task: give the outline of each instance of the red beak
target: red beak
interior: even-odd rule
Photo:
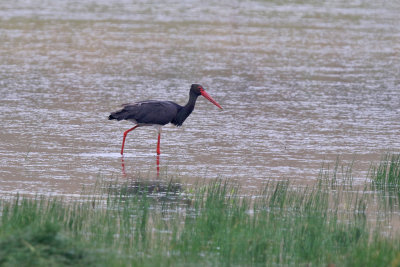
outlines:
[[[200,90],[202,96],[203,96],[207,99],[212,103],[218,107],[218,108],[223,109],[208,93],[203,89]]]

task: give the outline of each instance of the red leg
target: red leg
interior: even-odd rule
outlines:
[[[157,152],[158,155],[162,154],[160,152],[160,134],[161,134],[159,131],[158,137]]]
[[[129,129],[124,132],[122,146],[121,151],[121,155],[123,155],[124,146],[126,137],[128,133],[138,127],[140,126],[138,125],[134,126],[133,128]]]

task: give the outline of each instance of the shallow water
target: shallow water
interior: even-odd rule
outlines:
[[[123,131],[133,126],[130,122],[107,121],[107,115],[123,103],[149,99],[171,100],[184,105],[191,83],[201,83],[210,95],[224,107],[223,112],[203,98],[198,100],[195,110],[181,128],[167,126],[163,128],[160,163],[161,173],[178,174],[182,177],[226,178],[235,179],[250,187],[255,187],[268,179],[289,179],[299,183],[311,181],[317,177],[323,162],[333,164],[338,156],[347,164],[354,160],[353,174],[359,182],[365,181],[370,164],[378,161],[383,152],[400,150],[400,56],[400,1],[330,1],[324,4],[317,1],[202,1],[198,3],[191,1],[142,1],[133,4],[129,1],[37,1],[0,2],[0,113],[2,124],[0,134],[0,195],[12,192],[31,193],[76,194],[85,185],[92,185],[99,176],[108,179],[124,179],[129,176],[155,177],[157,132],[150,128],[139,128],[129,134],[125,147],[124,168],[119,154]]]

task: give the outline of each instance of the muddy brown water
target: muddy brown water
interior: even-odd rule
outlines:
[[[235,179],[249,187],[257,187],[268,179],[289,179],[299,183],[316,180],[322,163],[333,164],[339,155],[345,165],[354,160],[353,175],[358,182],[365,181],[370,164],[378,162],[383,152],[400,152],[400,1],[394,1],[246,1],[122,1],[23,1],[0,1],[0,112],[1,120],[0,143],[0,194],[16,193],[78,194],[84,185],[92,185],[100,177],[107,179],[124,179],[119,152],[123,131],[133,126],[130,122],[107,121],[107,115],[122,103],[150,99],[171,100],[183,105],[187,100],[191,83],[201,83],[210,95],[225,108],[221,111],[203,98],[198,100],[195,110],[181,129],[168,125],[163,129],[160,162],[161,172],[188,178],[197,177],[209,179],[217,177]],[[150,128],[140,128],[128,134],[124,159],[126,176],[154,177],[156,171],[156,131]]]

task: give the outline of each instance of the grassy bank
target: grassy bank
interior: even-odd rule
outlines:
[[[383,188],[368,184],[360,188],[354,187],[351,182],[351,172],[338,168],[328,172],[321,172],[321,176],[313,186],[299,188],[287,182],[270,182],[255,196],[246,196],[238,186],[221,181],[215,181],[190,191],[177,184],[169,183],[163,185],[123,184],[112,184],[102,187],[106,194],[70,201],[49,197],[24,198],[18,197],[11,200],[1,200],[0,241],[0,266],[59,266],[63,265],[90,266],[230,266],[400,266],[400,234],[392,227],[394,218],[398,211],[398,199]]]

